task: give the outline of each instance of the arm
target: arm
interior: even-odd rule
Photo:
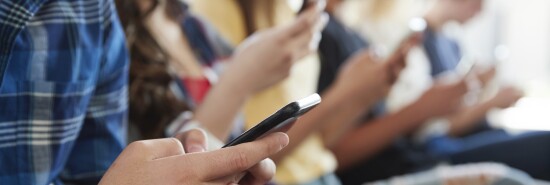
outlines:
[[[441,84],[435,85],[421,96],[418,100],[398,112],[394,113],[371,122],[352,130],[342,138],[331,148],[339,162],[340,169],[348,168],[359,162],[369,158],[376,154],[381,150],[390,145],[393,140],[402,135],[407,134],[415,130],[429,118],[448,115],[455,112],[462,102],[462,97],[467,91],[466,80],[461,81],[453,84]]]
[[[113,20],[118,19],[113,12],[112,21],[108,31],[106,31],[102,59],[100,69],[97,75],[99,76],[95,90],[89,102],[85,119],[83,125],[66,164],[62,177],[63,180],[78,184],[97,184],[107,169],[126,145],[127,101],[128,60],[123,31],[118,22]]]
[[[249,96],[281,81],[287,77],[294,62],[306,56],[311,53],[313,48],[308,47],[313,40],[313,34],[319,32],[318,24],[324,25],[326,21],[321,18],[322,13],[321,9],[311,9],[302,15],[293,23],[284,27],[275,28],[263,31],[252,36],[242,43],[236,50],[233,56],[232,60],[217,86],[213,88],[201,106],[196,112],[196,120],[203,124],[206,129],[219,138],[227,138],[232,126],[231,121]]]
[[[473,106],[464,108],[462,110],[451,116],[447,118],[451,124],[450,126],[449,135],[454,136],[459,136],[467,132],[474,127],[477,122],[485,117],[488,112],[494,107],[490,101]]]
[[[396,137],[405,134],[414,130],[422,123],[430,117],[426,114],[420,114],[416,111],[418,107],[414,105],[411,105],[394,114],[389,115],[360,127],[352,130],[342,138],[339,140],[338,144],[334,145],[331,149],[334,153],[339,163],[339,168],[344,169],[348,168],[360,161],[370,158],[393,142]]]
[[[370,52],[366,50],[352,57],[341,70],[334,84],[323,94],[323,102],[310,112],[301,118],[288,133],[292,141],[287,148],[272,158],[276,161],[280,160],[285,156],[301,145],[302,142],[313,133],[321,133],[325,146],[330,147],[357,122],[359,117],[365,113],[370,105],[374,104],[378,99],[384,95],[384,89],[389,84],[386,77],[388,72],[386,63],[375,61],[371,56]],[[359,84],[357,79],[362,79]]]
[[[450,135],[457,136],[469,131],[473,127],[475,126],[475,123],[483,118],[491,109],[496,108],[507,108],[511,106],[520,99],[524,95],[521,91],[515,88],[511,87],[506,87],[501,89],[494,97],[489,100],[474,106],[466,108],[461,111],[460,112],[449,117],[449,120],[451,123]]]
[[[330,88],[323,96],[323,102],[310,112],[299,119],[287,133],[292,141],[284,150],[272,157],[275,162],[279,162],[286,156],[291,153],[300,146],[302,141],[309,137],[312,133],[316,133],[322,131],[324,143],[327,146],[333,145],[336,139],[343,134],[345,134],[348,129],[352,127],[358,117],[360,117],[367,109],[370,102],[374,102],[377,100],[356,101],[356,99],[347,97],[354,97],[348,92],[334,88]]]
[[[204,101],[195,112],[195,119],[207,128],[207,130],[222,141],[229,137],[230,131],[233,126],[233,121],[245,102],[247,100],[251,93],[247,88],[244,83],[239,82],[239,80],[235,78],[226,78],[223,75],[218,84],[213,87]]]

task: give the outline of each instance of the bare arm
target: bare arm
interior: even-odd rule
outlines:
[[[477,122],[485,117],[486,115],[493,107],[489,101],[484,103],[478,104],[474,106],[463,108],[461,111],[447,118],[451,124],[450,127],[449,135],[454,136],[459,136],[464,134],[474,127]]]
[[[250,93],[244,86],[243,83],[239,83],[236,79],[228,78],[221,78],[221,81],[211,89],[207,97],[202,104],[195,112],[195,119],[202,124],[216,137],[223,141],[228,137],[232,127],[233,127],[233,122],[240,111],[242,106],[249,97]]]
[[[501,89],[493,98],[487,101],[481,103],[472,107],[465,108],[460,112],[449,117],[449,120],[451,123],[450,135],[456,136],[461,135],[467,132],[480,120],[493,108],[507,108],[511,106],[520,99],[524,95],[521,91],[513,87],[506,87]]]
[[[347,134],[335,145],[331,149],[337,158],[340,169],[345,169],[351,167],[359,161],[365,160],[373,156],[391,144],[396,137],[412,131],[418,127],[424,121],[430,116],[419,114],[415,112],[416,106],[410,106],[394,114],[389,115],[374,121],[364,126],[353,129]]]
[[[358,162],[368,159],[379,152],[386,147],[390,145],[393,140],[399,136],[406,134],[415,130],[424,122],[428,119],[433,117],[437,117],[454,113],[461,104],[463,95],[467,92],[466,82],[463,80],[454,84],[436,85],[429,90],[415,102],[396,113],[388,115],[379,119],[366,124],[350,131],[331,148],[339,162],[340,169],[348,168]]]
[[[304,13],[292,24],[263,31],[252,36],[240,45],[234,53],[231,63],[226,71],[222,76],[220,81],[210,92],[203,103],[196,112],[195,119],[198,121],[217,138],[223,139],[227,138],[233,126],[232,122],[249,96],[254,93],[266,88],[281,81],[287,77],[294,62],[311,53],[313,48],[308,47],[313,41],[313,35],[321,30],[326,23],[326,19],[322,19],[322,7],[320,8],[311,8]]]
[[[292,141],[284,150],[272,157],[275,162],[279,162],[301,145],[301,143],[313,133],[317,133],[323,129],[331,122],[336,122],[340,123],[338,127],[333,127],[331,131],[337,135],[344,134],[355,122],[355,118],[365,112],[368,106],[368,102],[355,101],[355,99],[349,98],[348,92],[342,91],[335,88],[330,88],[323,96],[323,102],[317,107],[310,112],[299,119],[292,128],[287,133]]]

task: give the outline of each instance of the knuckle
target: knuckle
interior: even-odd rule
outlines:
[[[268,156],[274,153],[280,149],[280,145],[278,145],[274,143],[272,143],[276,141],[271,141],[273,142],[267,143],[261,146],[262,147],[258,149],[261,151],[265,158],[270,157]]]
[[[130,143],[127,147],[127,149],[132,150],[136,150],[145,149],[149,146],[148,145],[146,141],[137,141]]]
[[[231,163],[232,166],[239,171],[244,171],[248,169],[248,156],[243,152],[238,152],[234,158]]]
[[[171,145],[178,146],[176,147],[181,147],[182,145],[182,143],[176,138],[168,138],[168,140],[167,140],[170,144]]]

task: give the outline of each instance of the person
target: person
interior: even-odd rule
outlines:
[[[550,149],[543,144],[549,142],[550,132],[534,132],[513,136],[500,129],[491,128],[486,118],[487,113],[494,108],[507,108],[514,105],[517,100],[523,96],[522,92],[516,88],[509,86],[505,86],[500,88],[494,96],[487,100],[479,98],[470,105],[466,105],[456,114],[446,118],[452,127],[460,128],[460,132],[449,132],[450,137],[436,137],[426,142],[429,150],[436,155],[447,157],[455,164],[480,161],[492,161],[501,162],[525,171],[536,178],[548,180],[550,176],[546,173],[550,170],[550,159],[549,155]],[[473,18],[482,10],[484,0],[462,0],[458,1],[440,0],[426,13],[425,18],[428,24],[423,45],[431,68],[430,74],[433,78],[442,74],[462,70],[457,66],[465,60],[457,41],[444,34],[442,30],[445,24],[452,21],[464,24]],[[496,71],[494,66],[486,70],[474,68],[471,75],[473,77],[471,81],[479,81],[481,91],[487,88],[487,84],[494,78]],[[519,155],[507,154],[503,156],[503,151],[507,151],[515,147],[520,147],[526,154]]]
[[[334,174],[337,164],[333,154],[329,149],[335,145],[338,138],[342,137],[354,122],[354,119],[361,115],[375,100],[382,96],[396,74],[393,70],[398,72],[404,55],[399,55],[387,63],[379,62],[371,56],[369,50],[358,53],[355,57],[349,59],[348,65],[338,76],[337,82],[322,94],[323,103],[299,119],[292,129],[288,133],[292,141],[284,150],[273,157],[278,167],[275,182],[282,184],[340,184]],[[249,113],[254,119],[248,118],[249,128],[259,121],[261,115],[268,115],[287,102],[287,98],[308,91],[314,92],[317,80],[309,81],[307,74],[314,73],[318,62],[314,59],[315,64],[310,61],[300,61],[302,70],[292,70],[298,72],[292,74],[286,81],[264,91],[253,99],[254,106],[250,106],[253,113]],[[250,33],[274,24],[284,24],[287,20],[292,20],[295,14],[284,1],[250,1],[244,0],[239,2],[243,10]],[[410,43],[402,45],[403,53],[406,53]],[[362,83],[358,84],[356,79],[362,79]]]
[[[341,137],[331,149],[338,160],[339,168],[338,175],[344,184],[361,184],[366,182],[388,178],[395,175],[410,173],[431,168],[438,163],[436,159],[407,141],[403,136],[419,127],[422,122],[433,116],[444,115],[452,112],[457,108],[466,89],[465,81],[459,81],[455,83],[437,85],[424,94],[420,100],[415,102],[398,112],[385,115],[384,106],[380,103],[375,107],[356,116],[353,123],[361,122],[365,123],[354,126]],[[333,16],[343,1],[335,0],[328,1],[326,11],[330,14],[329,22],[323,33],[319,51],[322,69],[319,81],[319,92],[322,93],[335,82],[335,77],[339,70],[345,70],[346,60],[353,57],[354,53],[358,52],[368,47],[368,43],[357,34]],[[400,48],[389,57],[389,61],[405,52]],[[403,42],[405,43],[418,40],[419,35],[412,35]],[[361,118],[363,114],[367,118]]]
[[[125,149],[116,160],[99,183],[100,185],[119,184],[145,185],[150,184],[217,184],[221,185],[232,184],[255,185],[265,184],[270,181],[275,172],[275,165],[268,157],[279,151],[287,145],[289,141],[287,135],[283,133],[275,133],[256,141],[214,151],[206,152],[207,146],[207,138],[203,130],[193,129],[178,135],[177,139],[173,138],[139,141],[134,142]]]
[[[371,111],[365,125],[357,126],[357,128],[347,133],[339,142],[333,150],[338,160],[340,166],[339,176],[345,184],[359,184],[369,181],[384,179],[394,176],[428,169],[446,160],[434,155],[423,146],[419,146],[405,135],[413,133],[427,121],[434,117],[443,116],[454,113],[462,105],[462,97],[467,91],[466,80],[460,80],[460,86],[450,87],[454,86],[437,83],[417,99],[398,110],[384,115],[384,111],[375,112]],[[366,46],[357,35],[333,17],[323,33],[323,39],[320,45],[320,55],[325,59],[322,64],[328,66],[321,68],[327,71],[322,73],[319,87],[328,86],[331,74],[338,70],[339,65],[352,53]],[[544,136],[530,138],[520,143],[540,143],[546,141]],[[327,6],[327,12],[333,12],[341,2],[334,0],[332,6]],[[481,151],[495,150],[497,146],[477,145]],[[493,155],[494,159],[484,158],[486,160],[471,160],[468,162],[477,162],[492,161],[500,157]],[[515,142],[503,142],[501,146],[505,144],[520,144]],[[535,168],[540,171],[546,165],[541,165]],[[451,131],[460,130],[452,126]],[[511,163],[505,163],[515,167],[520,167]],[[543,155],[544,151],[533,156]],[[406,78],[412,80],[417,78]],[[439,112],[446,109],[446,112]],[[506,157],[501,153],[501,157]],[[403,93],[408,91],[399,91]],[[531,173],[534,171],[526,171]]]
[[[310,32],[315,32],[314,26],[320,14],[319,10],[312,9],[291,25],[264,31],[253,36],[233,52],[231,46],[224,41],[214,28],[205,21],[189,12],[187,3],[176,0],[141,1],[119,0],[118,2],[123,24],[127,31],[132,59],[130,70],[130,121],[137,126],[143,138],[158,138],[173,135],[175,131],[170,134],[165,132],[172,128],[181,128],[196,121],[212,136],[211,140],[219,140],[221,144],[227,140],[234,125],[230,120],[234,120],[244,102],[257,91],[270,86],[286,77],[293,62],[309,52],[310,48],[306,47],[311,41]],[[194,112],[193,121],[180,121],[179,117],[186,116],[188,112]],[[241,127],[236,126],[239,132]]]
[[[126,145],[125,136],[127,105],[128,60],[124,36],[113,2],[104,0],[92,1],[77,0],[73,1],[50,0],[24,1],[2,0],[0,4],[0,53],[0,164],[0,181],[4,184],[36,184],[40,185],[72,183],[77,184],[97,184],[103,174]]]
[[[63,1],[2,1],[0,15],[0,37],[3,41],[1,59],[3,66],[1,73],[0,116],[0,131],[2,135],[0,146],[0,182],[11,184],[97,184],[107,169],[111,166],[108,174],[101,180],[101,184],[134,184],[138,183],[159,184],[178,182],[193,184],[216,181],[224,184],[237,181],[247,184],[263,184],[271,178],[274,166],[266,158],[288,144],[288,137],[283,134],[274,134],[259,141],[225,149],[216,152],[182,156],[184,151],[179,142],[173,139],[135,142],[128,147],[115,164],[111,164],[125,146],[126,107],[128,64],[124,35],[112,1],[96,1],[92,2],[74,1],[67,3]],[[181,136],[188,152],[200,152],[207,147],[187,144],[199,140],[187,133]],[[76,14],[58,13],[58,9],[71,10]],[[193,175],[182,179],[183,175],[175,172],[188,172]],[[180,162],[185,165],[174,167],[174,161]],[[149,170],[150,174],[140,174],[141,170]],[[158,159],[150,163],[143,159]],[[221,165],[226,170],[221,170],[215,165]],[[251,175],[244,175],[244,170]]]

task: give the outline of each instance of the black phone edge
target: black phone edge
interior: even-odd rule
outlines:
[[[301,116],[316,107],[321,102],[321,98],[318,94],[314,94],[307,97],[297,101],[291,103],[285,106],[276,112],[265,119],[255,126],[228,143],[224,146],[222,148],[233,146],[244,143],[253,141],[264,135],[269,133],[273,129],[275,129],[280,126],[284,126],[290,122],[297,120]]]
[[[294,102],[287,105],[270,116],[262,121],[258,124],[222,147],[223,148],[240,144],[253,141],[269,131],[270,130],[276,127],[280,124],[288,120],[293,118],[300,112],[300,108],[298,103]]]

